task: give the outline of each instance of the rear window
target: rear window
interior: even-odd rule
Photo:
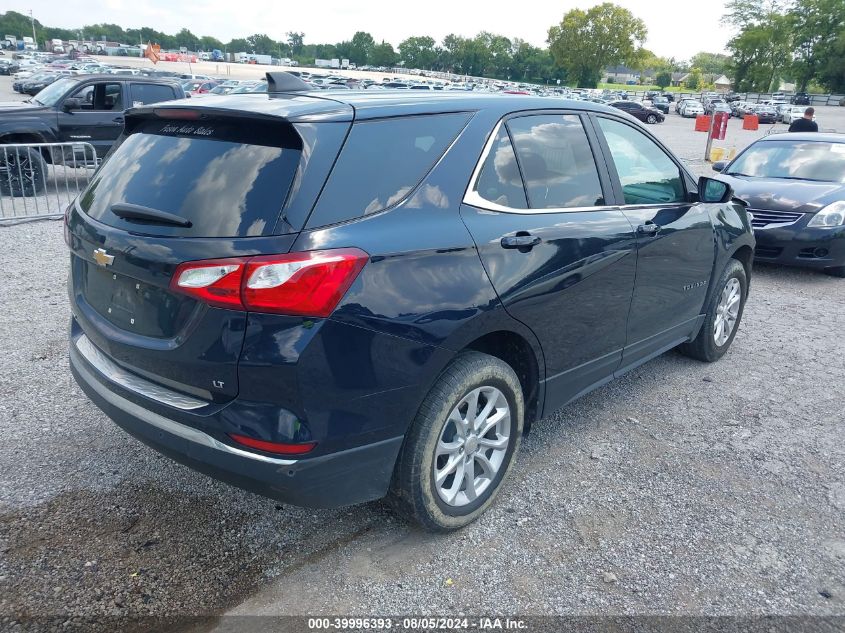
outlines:
[[[97,172],[91,184],[79,198],[80,208],[91,217],[108,225],[147,234],[198,237],[235,237],[258,236],[271,233],[283,207],[301,156],[301,139],[289,125],[250,121],[248,125],[221,120],[205,119],[201,121],[148,121],[123,140]],[[174,214],[192,222],[189,228],[120,219],[110,209],[116,203],[129,203]]]
[[[397,204],[406,198],[428,173],[470,119],[471,113],[451,113],[447,114],[401,117],[357,122],[353,127],[309,222],[309,227],[330,225],[381,211]]]

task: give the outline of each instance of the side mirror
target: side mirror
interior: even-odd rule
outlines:
[[[71,97],[66,99],[65,99],[62,105],[62,109],[69,112],[70,111],[77,110],[81,109],[83,104],[83,100],[79,98]]]
[[[700,177],[698,183],[699,201],[707,203],[724,203],[730,201],[733,197],[733,191],[730,185],[721,181],[705,177]]]
[[[725,161],[718,161],[713,163],[712,167],[713,171],[719,172],[723,171],[727,164]]]

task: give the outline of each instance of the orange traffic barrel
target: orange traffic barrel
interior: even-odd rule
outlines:
[[[743,130],[758,130],[759,124],[759,119],[757,115],[747,114],[743,119]]]
[[[695,123],[695,131],[706,132],[710,131],[711,123],[711,117],[707,115],[697,115]]]

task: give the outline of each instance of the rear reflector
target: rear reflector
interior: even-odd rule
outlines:
[[[228,434],[232,439],[241,445],[271,453],[286,455],[300,455],[308,453],[316,447],[317,443],[313,442],[297,444],[291,444],[272,442],[256,439],[246,436],[235,434]]]
[[[298,316],[329,317],[367,262],[368,254],[356,248],[345,248],[245,258],[233,258],[182,263],[177,269],[171,281],[171,290],[185,294],[214,306],[258,312],[266,312]]]

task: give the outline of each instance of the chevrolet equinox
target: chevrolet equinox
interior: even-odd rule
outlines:
[[[633,118],[611,106],[549,98],[459,93],[309,91],[303,83],[270,76],[270,93],[234,95],[140,107],[127,111],[125,131],[87,188],[67,210],[64,234],[70,250],[70,356],[73,375],[88,397],[121,427],[157,450],[206,474],[294,505],[329,508],[387,497],[397,509],[429,529],[443,531],[463,527],[489,508],[514,464],[521,437],[532,422],[671,348],[708,363],[723,356],[737,333],[749,287],[754,240],[748,215],[727,184],[691,175],[681,162]]]

